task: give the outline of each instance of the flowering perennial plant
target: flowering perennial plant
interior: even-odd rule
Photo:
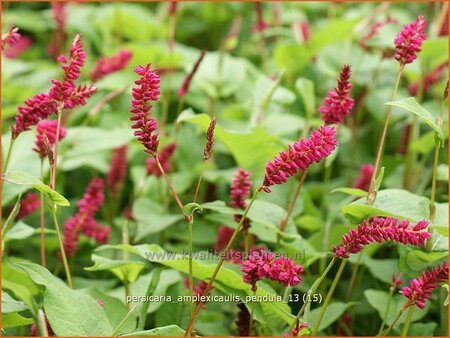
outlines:
[[[449,278],[449,271],[448,262],[442,263],[442,265],[435,267],[430,271],[426,270],[422,273],[420,277],[412,279],[409,286],[404,286],[400,292],[404,296],[408,299],[407,306],[417,305],[421,309],[425,308],[425,304],[426,300],[430,299],[433,291],[438,288],[440,284],[448,282]]]
[[[427,37],[425,31],[427,22],[423,16],[418,16],[416,20],[413,23],[405,25],[402,30],[397,36],[394,41],[395,47],[395,59],[403,66],[412,62],[417,58],[417,54],[421,51],[421,48],[423,43]]]
[[[349,254],[354,254],[359,252],[368,244],[376,242],[381,243],[386,241],[390,241],[418,246],[424,246],[426,240],[430,238],[431,234],[425,230],[428,225],[427,221],[420,221],[411,227],[409,227],[409,221],[405,220],[400,221],[394,218],[386,217],[374,217],[367,221],[357,225],[357,229],[352,229],[342,237],[344,243],[337,247],[334,245],[333,250],[335,257],[345,258],[349,258]]]
[[[321,160],[330,155],[337,145],[336,134],[334,127],[323,126],[318,130],[313,130],[309,139],[302,139],[288,146],[288,153],[280,151],[279,156],[268,162],[266,166],[266,172],[263,187],[264,192],[270,192],[269,186],[285,183],[289,177],[293,176],[301,170],[305,170],[311,166],[314,162],[318,164]]]
[[[323,105],[318,109],[322,114],[322,118],[325,124],[338,124],[342,123],[344,119],[350,112],[353,107],[354,103],[353,99],[350,96],[350,92],[352,85],[350,82],[351,68],[349,65],[345,65],[342,69],[339,74],[337,86],[334,90],[329,90],[327,97],[324,98]]]

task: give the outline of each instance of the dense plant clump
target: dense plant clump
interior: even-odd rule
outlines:
[[[2,8],[2,151],[0,192],[2,197],[2,333],[6,336],[352,336],[448,336],[448,115],[448,3],[242,2],[168,2],[98,2],[6,3]]]

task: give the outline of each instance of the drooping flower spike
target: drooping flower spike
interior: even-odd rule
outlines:
[[[400,221],[394,218],[388,217],[374,217],[367,221],[357,225],[357,229],[352,229],[342,237],[344,243],[337,247],[335,245],[332,249],[336,258],[349,258],[350,254],[360,253],[367,244],[376,242],[381,243],[386,241],[390,241],[418,246],[425,246],[425,241],[432,236],[426,229],[428,222],[424,221],[420,221],[411,227],[409,227],[409,221],[405,220]]]
[[[48,149],[56,143],[56,139],[57,125],[58,124],[57,120],[41,120],[37,125],[37,133],[35,147],[32,149],[36,152],[39,153],[41,158],[44,158],[48,156],[52,148]],[[66,136],[66,128],[60,126],[59,135],[59,142]],[[48,141],[48,145],[45,139],[46,137]]]
[[[158,101],[160,94],[160,76],[152,69],[150,63],[144,67],[140,66],[135,67],[134,72],[140,76],[139,80],[135,81],[136,86],[132,90],[132,109],[129,111],[133,114],[129,119],[134,122],[132,126],[135,130],[134,134],[138,140],[138,141],[142,143],[146,149],[145,151],[152,156],[156,156],[159,143],[159,135],[156,131],[158,127],[157,121],[154,118],[150,117],[152,105],[149,103],[152,101]]]
[[[339,124],[343,122],[345,117],[349,114],[354,105],[354,100],[350,97],[350,93],[352,86],[350,82],[351,70],[351,65],[344,65],[339,74],[337,86],[335,89],[329,91],[326,97],[324,98],[323,103],[319,110],[322,114],[322,118],[325,124]]]
[[[249,336],[250,332],[250,313],[244,303],[240,303],[237,305],[239,309],[235,323],[238,329],[239,336],[244,337]]]
[[[434,289],[438,288],[440,284],[448,282],[449,278],[449,271],[448,262],[446,261],[443,265],[435,267],[430,271],[426,270],[423,272],[419,278],[412,279],[409,287],[407,286],[403,287],[400,293],[408,299],[407,306],[411,306],[416,305],[421,309],[424,309],[426,300],[431,298],[432,293]]]
[[[266,166],[266,172],[263,184],[263,191],[270,192],[269,186],[285,183],[289,177],[296,175],[299,171],[308,169],[314,162],[318,164],[321,160],[330,155],[337,145],[336,134],[334,127],[323,126],[318,130],[313,130],[309,139],[302,139],[288,146],[288,153],[284,152],[280,152],[279,156],[268,162]]]
[[[122,49],[117,53],[109,57],[103,57],[99,58],[94,68],[90,73],[90,78],[92,82],[97,81],[110,74],[121,70],[125,68],[128,64],[132,56],[132,52],[128,50]]]
[[[412,62],[417,58],[417,54],[421,51],[421,48],[423,43],[427,37],[425,31],[427,22],[423,16],[418,16],[414,22],[410,24],[406,24],[397,36],[394,41],[395,47],[396,49],[394,58],[399,62],[402,67]]]
[[[32,44],[32,40],[29,37],[25,36],[20,36],[20,37],[17,42],[8,48],[6,49],[4,53],[6,58],[12,59],[16,58],[21,54],[30,48]]]

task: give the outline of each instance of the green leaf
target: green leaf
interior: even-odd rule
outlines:
[[[381,319],[383,318],[385,313],[389,298],[389,293],[381,290],[368,289],[364,293],[365,297],[371,306],[376,309]],[[396,294],[393,298],[390,305],[387,316],[386,321],[386,325],[391,325],[393,321],[399,312],[401,307],[406,303],[407,300],[404,296]],[[418,311],[414,311],[412,317],[411,321],[414,322],[419,320],[426,315],[430,308],[429,302],[427,302],[425,308]],[[394,327],[398,327],[406,321],[406,316],[404,313],[400,318]]]
[[[319,327],[318,331],[321,331],[325,329],[334,322],[339,319],[344,312],[350,307],[356,303],[350,303],[334,302],[329,304],[325,312]],[[313,327],[317,320],[321,307],[320,307],[311,311],[307,320]]]
[[[398,264],[398,259],[388,259],[390,258],[382,259],[375,259],[363,253],[362,260],[362,264],[365,265],[372,275],[379,280],[385,283],[390,285],[392,282],[392,278],[393,274],[398,275],[399,271]]]
[[[345,187],[341,187],[343,188],[336,188],[331,191],[331,193],[339,192],[350,195],[354,196],[363,197],[367,196],[367,192],[361,189]]]
[[[8,172],[3,175],[3,179],[8,182],[13,183],[18,185],[22,185],[31,187],[45,194],[55,205],[62,206],[70,206],[69,202],[66,198],[43,183],[38,179],[32,175],[26,172],[20,172],[17,171],[13,172]]]
[[[70,289],[60,280],[55,277],[46,269],[37,264],[25,262],[15,264],[20,268],[26,272],[36,284],[44,286],[46,290],[43,304],[46,315],[54,332],[59,336],[112,336],[113,330],[104,312],[96,300],[80,291]]]
[[[93,266],[84,268],[87,271],[102,271],[107,270],[111,272],[119,278],[123,282],[129,283],[133,283],[138,277],[140,273],[145,267],[145,262],[140,262],[125,260],[114,260],[93,254],[91,257],[94,262]]]
[[[438,325],[436,322],[431,322],[427,323],[415,323],[409,326],[408,335],[409,337],[422,336],[427,337],[431,337],[435,336],[434,332],[435,332]]]
[[[440,252],[425,252],[417,250],[413,250],[407,253],[406,262],[411,269],[417,271],[422,271],[428,267],[436,265],[443,260],[448,257],[448,251]]]
[[[5,293],[2,289],[2,303],[1,301],[2,306],[1,308],[2,314],[4,314],[16,312],[20,312],[28,309],[27,305],[23,302],[22,301],[18,301],[13,298],[6,292]]]
[[[239,133],[226,130],[217,124],[215,129],[214,138],[224,144],[233,156],[237,162],[238,166],[251,172],[256,180],[263,177],[267,161],[270,160],[281,150],[276,138],[268,133],[260,127],[256,126],[251,132]],[[180,122],[188,122],[199,126],[206,131],[210,122],[210,117],[205,114],[196,115],[190,108],[181,113],[177,121]]]
[[[133,204],[133,216],[137,221],[138,227],[135,239],[138,242],[149,235],[157,233],[173,225],[178,221],[183,220],[183,216],[179,214],[168,214],[165,208],[153,201],[147,198],[138,198]]]
[[[30,237],[36,233],[36,229],[26,224],[22,221],[18,221],[11,229],[4,238],[4,241],[7,242],[11,240],[18,240],[25,239]]]
[[[19,194],[19,196],[13,208],[8,216],[4,225],[2,229],[2,238],[6,236],[11,229],[13,225],[15,219],[20,210],[20,206],[21,194]],[[2,252],[4,243],[2,240]]]
[[[365,205],[365,199],[360,199],[342,208],[344,215],[353,223],[358,223],[373,216],[387,216],[406,219],[415,222],[426,219],[428,218],[429,208],[428,210],[429,200],[425,197],[419,196],[402,189],[387,189],[378,191],[375,203],[371,206]]]
[[[300,77],[302,78],[298,78],[295,84],[295,88],[302,98],[308,118],[312,118],[315,112],[315,96],[314,83],[310,80],[306,78]]]
[[[438,137],[441,142],[444,142],[444,135],[441,127],[436,124],[435,120],[431,114],[423,107],[418,103],[414,97],[409,97],[404,99],[388,102],[385,104],[388,105],[401,108],[413,113],[419,117],[431,128],[436,132]]]
[[[2,314],[2,328],[5,329],[16,327],[25,326],[34,323],[34,319],[32,318],[28,318],[24,317],[16,312],[12,313]]]
[[[449,237],[449,228],[446,226],[433,226],[435,225],[427,227],[430,229],[432,229],[436,231],[440,234],[446,237]]]
[[[384,175],[385,167],[382,167],[381,166],[380,171],[376,179],[375,186],[376,190],[378,191],[379,187],[380,188]]]
[[[149,330],[144,331],[140,331],[128,334],[122,335],[123,336],[167,336],[171,337],[180,336],[184,336],[185,332],[186,331],[182,329],[176,325],[167,325],[169,326],[160,327]]]
[[[440,37],[431,37],[426,39],[423,44],[421,49],[420,56],[420,62],[428,65],[430,71],[439,65],[445,62],[448,62],[448,39],[444,36]]]
[[[163,270],[162,266],[157,268],[155,268],[152,272],[152,277],[148,286],[146,294],[149,295],[153,295],[155,292],[160,280],[161,273]],[[139,323],[138,325],[139,329],[143,329],[145,326],[146,319],[149,306],[149,302],[146,302],[142,304],[141,311],[139,317]]]

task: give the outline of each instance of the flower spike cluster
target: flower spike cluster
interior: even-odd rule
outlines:
[[[54,79],[51,81],[53,85],[50,89],[48,93],[40,93],[25,101],[25,105],[18,107],[18,113],[15,118],[15,124],[11,127],[12,133],[12,139],[16,139],[21,132],[29,130],[31,126],[36,125],[40,120],[48,118],[52,113],[56,113],[62,109],[72,109],[78,106],[86,104],[86,100],[95,93],[96,88],[92,86],[81,85],[77,86],[74,82],[79,79],[81,68],[85,65],[86,57],[81,40],[81,35],[76,35],[70,48],[70,59],[69,63],[63,54],[57,59],[61,64],[63,72],[63,81]]]
[[[110,192],[113,198],[117,198],[117,194],[119,193],[124,181],[126,175],[127,169],[127,153],[128,147],[125,145],[114,149],[112,155],[110,168],[108,173],[107,182]]]
[[[159,134],[154,132],[158,129],[157,121],[153,118],[149,116],[152,106],[148,101],[158,101],[160,94],[160,76],[152,69],[149,63],[146,67],[140,66],[135,67],[134,72],[140,76],[140,79],[134,82],[137,86],[132,89],[132,109],[129,111],[133,114],[129,119],[134,122],[131,129],[135,129],[134,136],[143,144],[146,149],[145,151],[152,156],[156,156],[157,149],[159,144]]]
[[[363,164],[360,169],[360,174],[356,181],[355,180],[354,188],[356,188],[367,191],[369,190],[371,179],[373,175],[374,169],[373,165],[369,164]]]
[[[430,271],[427,270],[423,272],[419,278],[412,279],[409,287],[407,286],[403,287],[400,293],[408,299],[407,306],[411,306],[416,305],[422,310],[425,306],[425,301],[431,298],[431,295],[434,289],[436,289],[440,283],[444,283],[448,282],[449,276],[449,271],[448,262],[445,262],[442,266],[438,266],[434,268]]]
[[[352,86],[351,82],[350,84],[351,69],[350,65],[344,65],[339,74],[337,86],[335,89],[329,91],[327,95],[324,99],[323,103],[319,110],[322,114],[322,118],[325,124],[338,124],[342,123],[344,119],[350,112],[354,104],[354,100],[350,97],[350,93]]]
[[[110,74],[121,70],[125,68],[128,64],[132,56],[132,52],[128,50],[122,49],[116,54],[109,57],[103,57],[99,58],[93,70],[91,71],[90,76],[91,81],[93,82],[97,81]]]
[[[247,206],[245,199],[249,195],[251,191],[252,183],[250,179],[251,175],[250,173],[243,169],[239,169],[235,174],[233,178],[232,183],[230,187],[230,197],[231,201],[230,204],[233,208],[245,210]],[[251,222],[249,218],[245,218],[243,222],[241,232],[244,234],[246,234],[251,225]],[[233,216],[236,222],[240,222],[242,216],[237,214]]]
[[[269,186],[285,183],[289,177],[293,176],[301,170],[305,170],[311,166],[314,162],[318,163],[324,158],[330,155],[337,145],[336,134],[334,127],[323,126],[318,130],[313,130],[309,139],[301,139],[293,144],[289,145],[288,152],[280,152],[278,157],[276,157],[266,165],[266,172],[263,184],[263,191],[270,192]]]
[[[412,62],[417,58],[417,55],[421,50],[422,45],[427,36],[425,32],[426,26],[426,19],[422,16],[418,16],[416,20],[413,23],[405,25],[402,30],[397,36],[394,41],[395,47],[396,48],[394,57],[400,64],[403,68],[403,66]]]
[[[53,146],[56,142],[56,137],[58,120],[43,120],[38,123],[36,127],[37,127],[37,133],[35,147],[32,149],[36,152],[39,153],[41,158],[44,158],[48,156],[51,150],[50,146]],[[66,135],[66,129],[60,125],[59,136],[59,141],[63,139]]]
[[[256,282],[265,278],[267,278],[278,282],[284,286],[294,286],[300,283],[302,279],[301,276],[304,270],[301,265],[296,265],[292,259],[288,259],[284,257],[275,258],[274,254],[263,249],[255,249],[250,251],[248,259],[241,264],[241,271],[244,272],[243,279],[244,282],[251,285],[251,290],[255,292],[257,289]]]
[[[12,46],[18,42],[21,36],[18,32],[18,28],[13,26],[12,26],[8,32],[2,35],[0,45],[1,49],[4,50],[6,45]]]
[[[64,234],[63,243],[66,255],[72,257],[76,250],[80,233],[82,232],[87,236],[95,239],[99,243],[103,244],[107,242],[109,237],[110,227],[100,225],[95,221],[94,216],[103,203],[104,199],[104,188],[103,181],[99,178],[93,178],[89,184],[82,198],[77,204],[78,210],[75,216],[69,218],[64,225]]]
[[[157,155],[160,163],[164,171],[165,172],[169,171],[171,160],[175,151],[177,147],[175,143],[171,143],[163,148]],[[155,158],[151,157],[146,159],[146,170],[149,175],[153,175],[161,178],[162,174],[157,165]]]
[[[20,36],[20,37],[17,42],[5,50],[5,57],[12,59],[16,58],[21,54],[30,48],[32,44],[32,40],[29,37],[25,36]]]
[[[342,237],[343,243],[338,247],[334,246],[333,250],[335,257],[345,258],[349,258],[349,254],[359,253],[363,249],[365,245],[376,242],[381,243],[386,241],[390,241],[418,246],[424,246],[426,240],[431,237],[430,233],[425,230],[429,223],[425,221],[420,221],[410,228],[409,221],[405,220],[400,221],[394,218],[388,217],[372,217],[369,221],[365,221],[361,224],[358,224],[357,229],[352,229]]]

